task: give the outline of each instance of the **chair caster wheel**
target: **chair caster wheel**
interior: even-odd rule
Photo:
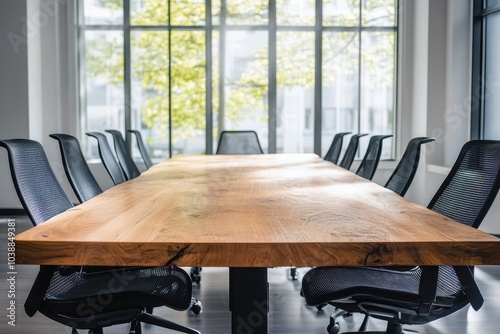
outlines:
[[[190,276],[193,283],[195,283],[199,284],[201,280],[201,275],[200,273],[202,269],[201,267],[192,267],[190,272]]]
[[[190,311],[197,315],[202,312],[202,304],[199,300],[195,300],[197,301],[194,301],[190,308]]]
[[[328,334],[338,334],[340,330],[340,326],[338,322],[335,322],[334,318],[333,321],[327,326],[327,330]]]
[[[317,311],[322,311],[325,306],[327,306],[327,303],[324,303],[316,305],[316,308],[319,310]]]

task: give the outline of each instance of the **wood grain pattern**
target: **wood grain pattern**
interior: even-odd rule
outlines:
[[[17,263],[71,265],[135,265],[144,266],[170,264],[183,266],[250,267],[344,265],[459,265],[500,264],[500,240],[480,231],[470,228],[404,199],[387,189],[310,154],[281,154],[277,155],[215,155],[197,156],[181,155],[153,167],[137,178],[114,187],[93,199],[17,236]]]

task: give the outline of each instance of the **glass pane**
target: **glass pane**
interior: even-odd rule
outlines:
[[[205,25],[205,0],[171,0],[171,25],[185,25],[189,26],[198,25]]]
[[[280,25],[311,26],[315,26],[315,0],[276,0],[277,16],[277,24]]]
[[[84,107],[82,114],[82,129],[83,133],[91,131],[102,132],[107,129],[117,129],[123,132],[124,128],[124,102],[123,35],[121,31],[86,31],[84,35],[85,43],[85,59],[82,78],[82,84],[86,89],[85,99],[82,104]],[[99,158],[96,141],[92,139],[92,141],[82,141],[87,157],[92,158]],[[84,134],[81,138],[88,138]]]
[[[213,143],[212,141],[213,153],[216,150],[218,141],[219,127],[218,121],[219,119],[219,100],[220,96],[219,91],[219,83],[220,79],[219,70],[220,39],[220,35],[218,31],[213,31],[212,34],[212,87],[212,97],[213,129],[212,133]]]
[[[131,33],[131,60],[132,82],[132,128],[141,131],[144,142],[153,161],[161,161],[169,156],[169,98],[168,91],[169,87],[168,66],[168,31],[137,31]],[[132,145],[134,158],[140,159],[140,155],[136,145]]]
[[[365,26],[396,26],[396,17],[395,13],[396,9],[396,0],[363,0],[363,6],[362,10],[363,14],[363,19],[362,24]]]
[[[487,4],[486,5],[487,7],[495,5],[500,3],[500,0],[487,0]]]
[[[500,80],[500,64],[498,61],[498,56],[500,53],[500,41],[496,33],[500,30],[500,12],[497,12],[488,16],[486,20],[486,43],[485,82],[484,109],[484,139],[500,139],[500,113],[499,109],[500,103],[500,94],[498,93]]]
[[[212,24],[215,25],[219,25],[220,23],[221,2],[221,0],[212,0],[212,9],[211,7],[212,13]]]
[[[396,34],[391,32],[362,32],[362,39],[361,90],[361,110],[360,114],[361,132],[369,133],[371,135],[394,134],[395,124],[394,112],[395,108],[395,42]],[[383,146],[382,159],[390,159],[393,155],[393,139],[385,139]],[[364,153],[368,144],[368,140],[360,141],[360,152]]]
[[[323,26],[358,26],[360,20],[359,16],[360,12],[360,0],[333,0],[329,1],[323,1]]]
[[[219,131],[226,130],[252,130],[257,131],[263,150],[267,152],[268,142],[267,134],[268,128],[268,107],[267,103],[268,85],[268,33],[264,31],[228,31],[226,35],[226,43],[224,89],[225,98],[224,111],[217,113],[217,122]]]
[[[226,23],[232,25],[267,25],[269,13],[268,12],[268,0],[226,0],[227,11],[226,14]]]
[[[314,118],[314,86],[315,68],[314,63],[315,37],[314,32],[278,32],[277,37],[277,86],[278,90],[277,97],[277,153],[308,153],[313,152]]]
[[[114,24],[119,25],[123,24],[123,0],[113,0],[109,1],[95,0],[85,0],[83,4],[84,8],[84,22],[86,25],[103,24]]]
[[[168,1],[150,0],[130,0],[130,7],[131,25],[168,25]]]
[[[356,32],[325,32],[323,36],[323,78],[322,107],[322,155],[326,154],[332,142],[334,135],[340,132],[348,132],[357,133],[358,125],[358,113],[359,109],[358,102],[359,70],[359,34]],[[344,148],[346,148],[348,143],[348,136],[344,141]]]
[[[173,154],[197,154],[206,152],[205,139],[206,116],[205,111],[206,74],[205,67],[205,33],[201,31],[174,31],[171,38],[172,40],[172,130]]]

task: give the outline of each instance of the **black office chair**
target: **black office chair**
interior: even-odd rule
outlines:
[[[116,324],[131,323],[131,333],[140,333],[140,322],[147,323],[190,334],[200,334],[195,330],[182,326],[146,312],[146,309],[162,306],[166,306],[176,310],[187,310],[192,302],[192,284],[186,272],[178,267],[122,267],[118,269],[111,267],[50,266],[42,265],[25,303],[25,311],[31,317],[38,311],[53,320],[72,328],[74,334],[79,329],[88,329],[93,333],[102,333],[102,328]],[[42,147],[38,142],[25,139],[0,140],[0,146],[7,148],[12,178],[18,196],[29,217],[34,225],[39,225],[56,215],[74,207],[57,181]],[[110,282],[114,282],[111,288]]]
[[[140,175],[140,172],[134,162],[128,150],[125,142],[121,134],[118,130],[104,130],[107,132],[112,134],[114,143],[115,152],[118,159],[120,165],[127,179],[130,180]]]
[[[359,138],[367,135],[369,134],[355,134],[351,136],[348,146],[344,155],[340,163],[339,162],[339,166],[349,170],[352,164],[358,149],[359,139]]]
[[[435,141],[435,139],[430,137],[417,137],[410,140],[404,153],[399,163],[385,185],[385,187],[404,197],[412,182],[416,173],[418,166],[420,155],[421,145]]]
[[[441,266],[423,266],[404,271],[394,270],[390,267],[318,267],[311,270],[304,276],[302,283],[303,294],[308,305],[330,304],[340,309],[331,318],[330,324],[327,329],[330,334],[339,333],[339,326],[335,318],[347,312],[365,313],[365,319],[359,331],[366,334],[378,332],[365,332],[368,316],[388,321],[387,330],[381,333],[402,334],[402,324],[424,324],[453,313],[469,304],[477,311],[482,305],[483,299],[473,278],[473,267]],[[429,204],[429,208],[459,222],[475,228],[479,226],[493,202],[498,192],[500,184],[500,141],[470,141],[464,145],[457,160],[449,174]]]
[[[85,134],[98,140],[98,148],[100,157],[103,164],[115,185],[125,182],[126,180],[121,169],[112,152],[106,137],[104,134],[97,132],[88,132]]]
[[[81,203],[90,199],[103,192],[102,191],[90,170],[81,150],[80,144],[76,138],[70,135],[64,134],[50,134],[49,136],[57,140],[59,144],[62,159],[65,172],[73,190]]]
[[[343,133],[338,133],[335,135],[330,147],[328,151],[324,157],[324,160],[330,161],[335,164],[337,164],[339,158],[341,153],[343,141],[343,137],[348,134],[351,134],[351,132],[341,132]]]
[[[222,131],[219,140],[217,149],[215,154],[262,154],[263,152],[256,131]]]
[[[139,149],[141,155],[145,164],[147,169],[149,169],[153,164],[150,158],[149,154],[143,141],[142,136],[140,132],[136,130],[126,130],[130,133],[134,134],[136,138],[137,145]]]
[[[392,137],[392,135],[375,135],[370,138],[369,144],[366,152],[363,159],[358,168],[356,174],[365,178],[369,180],[372,180],[378,166],[380,158],[382,151],[382,146],[383,140],[387,138]]]

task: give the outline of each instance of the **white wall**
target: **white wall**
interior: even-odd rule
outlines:
[[[23,42],[23,24],[22,17],[26,15],[26,1],[0,1],[0,139],[28,137],[29,133],[28,83],[27,56],[27,44]],[[0,208],[9,208],[20,207],[11,179],[6,151],[1,147],[0,152]]]
[[[0,36],[6,36],[10,33],[14,42],[1,38],[0,71],[0,104],[3,120],[9,120],[0,122],[0,138],[28,138],[39,141],[43,145],[52,168],[72,201],[77,204],[77,198],[72,191],[63,170],[57,142],[47,135],[60,132],[77,135],[76,89],[75,78],[75,57],[68,51],[71,32],[68,28],[68,17],[71,13],[73,2],[53,0],[31,0],[27,1],[10,0],[0,2]],[[0,184],[2,188],[0,195],[0,208],[22,208],[13,189],[9,171],[6,152],[0,150]]]

